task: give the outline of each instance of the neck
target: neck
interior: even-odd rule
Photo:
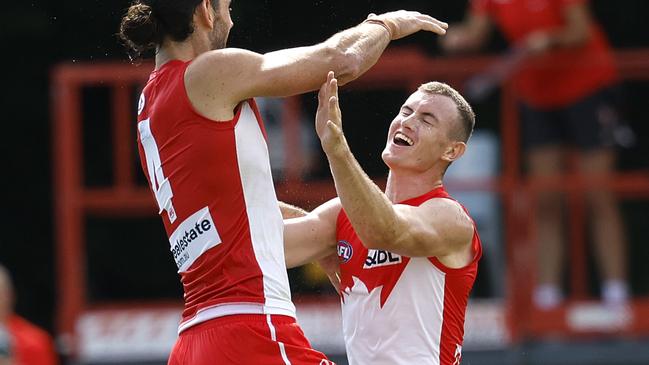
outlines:
[[[196,36],[196,34],[192,34],[187,40],[180,42],[176,42],[166,39],[162,45],[157,49],[155,60],[155,68],[158,69],[168,62],[174,60],[189,61],[195,58],[199,55],[208,51],[209,51],[209,46],[199,40]]]
[[[391,202],[395,203],[399,202],[420,196],[438,187],[442,186],[442,174],[435,172],[429,171],[422,173],[416,173],[405,171],[398,171],[390,170],[386,184],[385,194],[389,198]]]

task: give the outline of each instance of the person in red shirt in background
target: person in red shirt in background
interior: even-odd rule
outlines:
[[[13,287],[11,281],[10,274],[6,268],[0,265],[0,333],[0,365],[58,365],[58,359],[51,336],[47,332],[14,313],[13,309],[14,297]]]
[[[605,176],[615,169],[614,130],[619,122],[612,100],[612,89],[617,82],[617,74],[611,49],[602,31],[591,16],[586,0],[472,0],[468,15],[462,23],[451,26],[441,45],[448,52],[476,50],[485,44],[493,25],[499,29],[511,46],[513,54],[524,55],[513,73],[513,85],[520,100],[520,113],[528,173],[533,177],[553,176],[560,173],[568,147],[578,150],[576,167],[585,177]],[[593,236],[598,261],[602,274],[602,298],[607,304],[624,304],[630,295],[626,278],[626,240],[620,214],[615,197],[610,192],[597,191],[589,194],[588,199],[591,209]],[[561,287],[563,252],[562,200],[559,192],[547,191],[538,196],[537,237],[539,243],[538,282],[534,294],[534,302],[539,309],[551,309],[560,304],[563,297]]]

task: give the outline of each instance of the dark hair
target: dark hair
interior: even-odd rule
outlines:
[[[420,86],[419,90],[424,92],[446,96],[452,99],[458,110],[460,118],[460,128],[455,129],[453,137],[464,142],[468,141],[473,131],[475,123],[475,114],[470,105],[460,93],[447,84],[440,82],[430,82]]]
[[[138,58],[147,51],[152,50],[161,45],[165,38],[180,42],[186,40],[194,31],[193,17],[196,7],[204,0],[135,0],[129,8],[122,19],[120,26],[119,36],[130,50],[133,57]],[[218,0],[212,0],[212,5],[216,9]]]

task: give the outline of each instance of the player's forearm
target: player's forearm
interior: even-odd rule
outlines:
[[[488,40],[491,29],[491,22],[487,16],[480,14],[469,14],[466,20],[462,23],[456,24],[451,26],[446,36],[440,39],[442,47],[449,52],[477,51],[484,47]]]
[[[327,46],[336,50],[345,56],[346,64],[344,68],[336,74],[340,84],[346,83],[357,78],[364,73],[375,64],[390,42],[390,33],[386,28],[376,23],[362,23],[357,26],[338,33],[328,39],[325,43]]]
[[[288,219],[302,217],[307,215],[308,213],[307,211],[299,207],[280,201],[279,200],[279,205],[280,209],[283,219]]]
[[[395,236],[398,235],[400,221],[393,205],[380,189],[367,175],[358,163],[346,144],[339,151],[327,154],[337,193],[348,217],[359,237],[368,248],[376,248],[386,241],[394,241]]]

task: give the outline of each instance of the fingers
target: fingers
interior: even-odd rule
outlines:
[[[448,23],[439,20],[435,18],[425,14],[419,14],[418,13],[417,18],[422,21],[435,24],[439,26],[440,28],[444,29],[448,29]]]
[[[322,104],[324,100],[328,100],[328,93],[332,79],[334,79],[334,73],[333,71],[329,71],[327,76],[327,80],[323,83],[318,93],[318,100],[320,104]]]
[[[422,23],[422,29],[428,31],[438,34],[442,35],[446,34],[446,30],[448,29],[448,24],[444,22],[438,20],[430,16],[422,14],[416,16],[418,21]]]
[[[319,104],[324,106],[325,100],[328,102],[326,106],[326,114],[328,117],[327,126],[330,127],[335,126],[334,130],[341,130],[342,124],[342,119],[339,105],[338,90],[338,84],[333,72],[329,72],[328,77],[328,82],[324,84],[319,95]]]
[[[341,110],[340,112],[338,93],[337,79],[333,78],[330,83],[329,94],[330,95],[329,99],[329,103],[328,110],[330,118],[332,118],[335,123],[339,125],[341,124]]]
[[[339,123],[340,119],[340,115],[338,102],[338,98],[335,96],[331,96],[329,100],[329,115],[333,122],[337,124]]]
[[[449,25],[447,23],[425,14],[415,11],[410,11],[401,10],[378,16],[379,18],[383,17],[385,21],[391,21],[396,25],[397,32],[394,32],[395,39],[401,38],[419,30],[423,30],[442,35],[446,34]],[[368,18],[372,17],[371,13]]]
[[[327,91],[325,95],[328,99],[329,103],[329,115],[337,119],[340,119],[340,111],[338,101],[338,87],[337,80],[334,76],[334,72],[330,72],[329,74]]]
[[[329,93],[328,95],[337,97],[338,95],[338,90],[337,79],[333,78],[329,81]]]

